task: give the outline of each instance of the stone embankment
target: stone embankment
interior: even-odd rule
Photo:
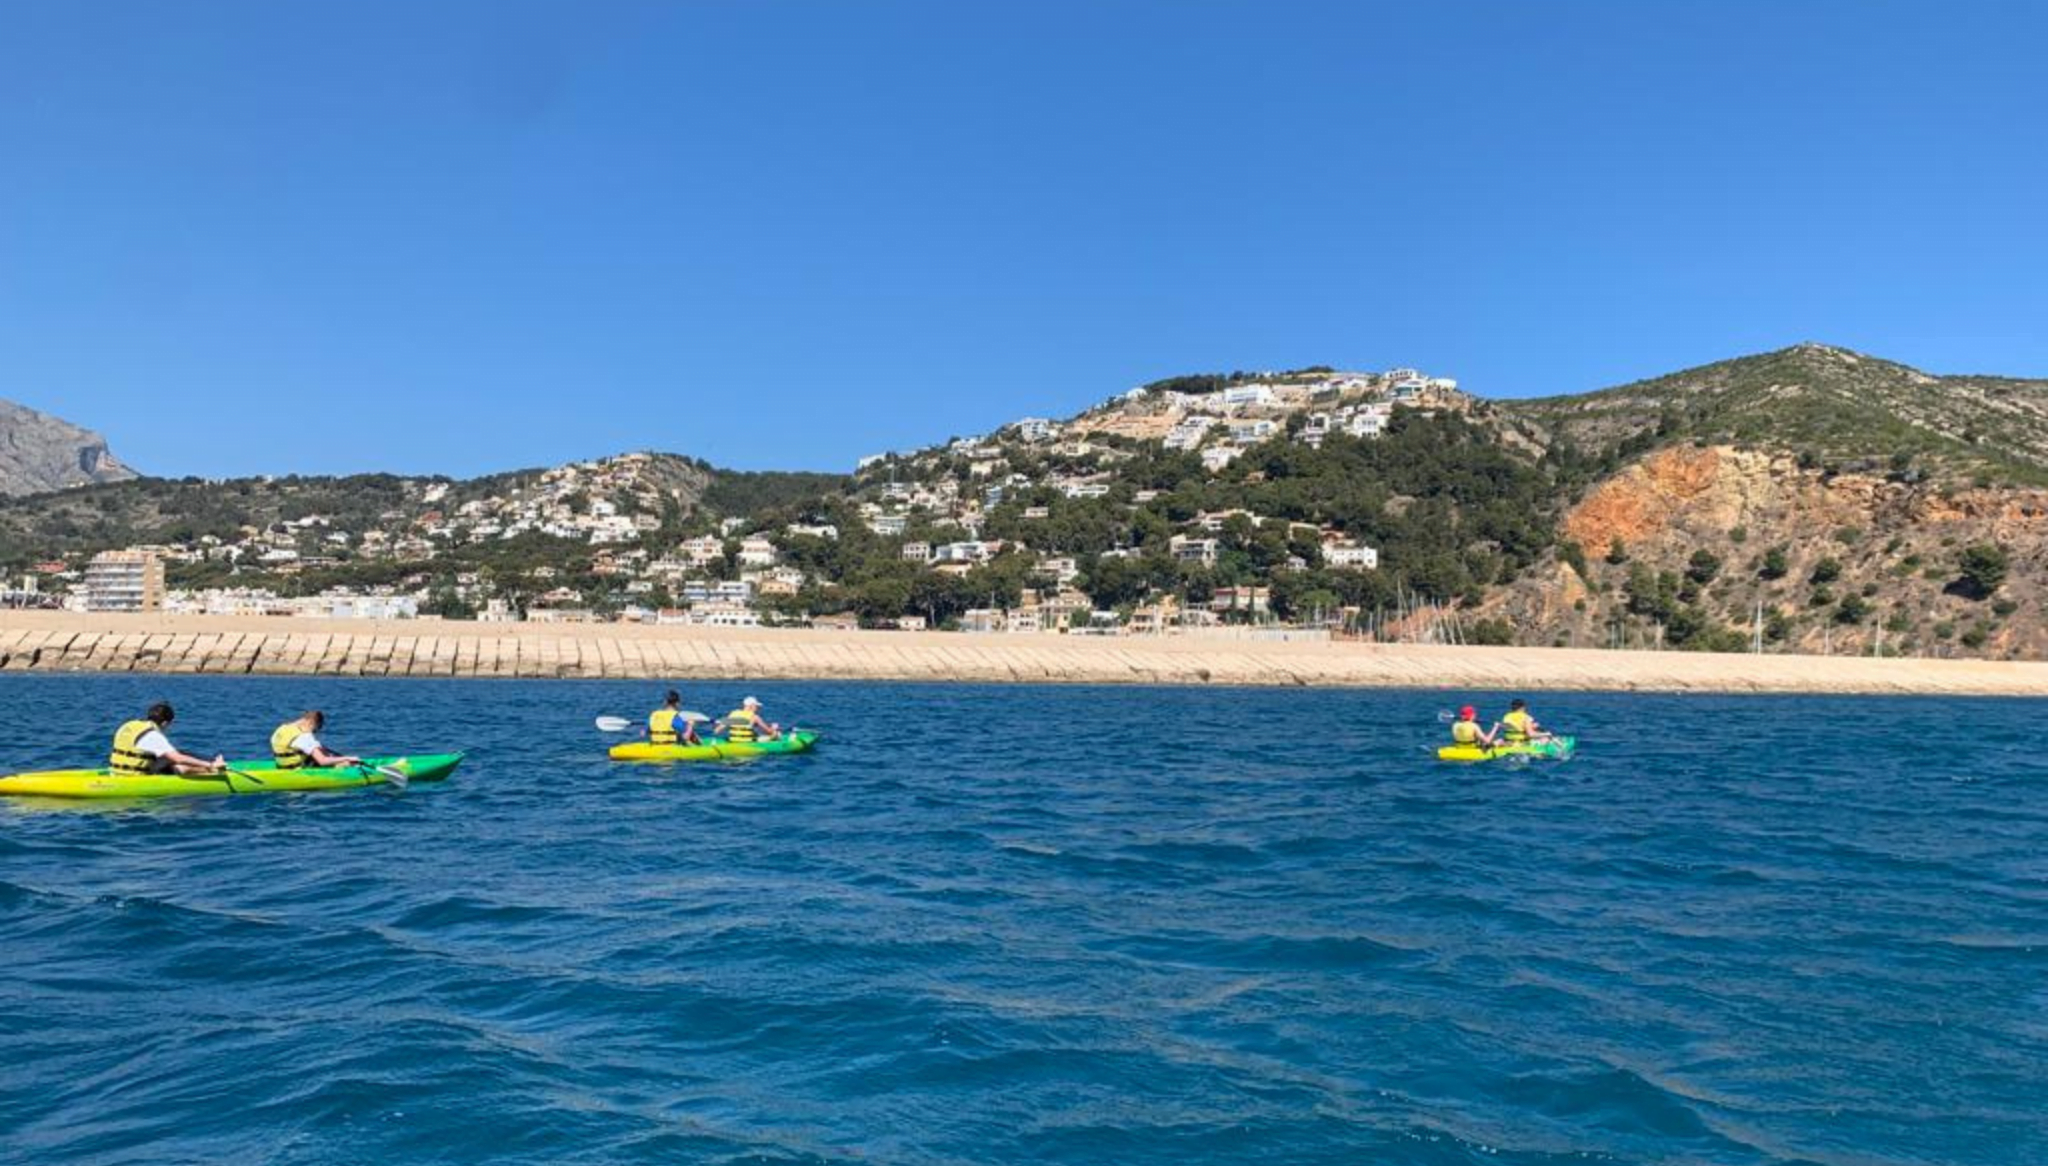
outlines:
[[[199,617],[122,616],[0,611],[0,671],[483,678],[766,679],[1401,687],[1449,687],[1472,691],[1600,690],[2048,695],[2048,664],[1955,660],[1922,660],[1217,640],[1196,637],[1128,638],[672,628],[613,625],[499,625],[429,621],[389,623]]]

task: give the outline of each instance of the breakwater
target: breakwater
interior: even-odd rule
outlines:
[[[1092,637],[575,625],[290,620],[261,618],[0,612],[0,671],[490,678],[697,679],[798,679],[1353,687],[1449,687],[1498,690],[1901,693],[2048,696],[2048,663],[1903,659],[1230,640],[1198,637]]]

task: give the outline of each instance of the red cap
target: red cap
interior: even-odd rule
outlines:
[[[1468,705],[1461,708],[1460,713],[1461,717],[1465,719],[1472,719],[1476,717],[1476,709],[1472,706]]]

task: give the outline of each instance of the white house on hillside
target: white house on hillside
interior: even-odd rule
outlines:
[[[1271,386],[1264,384],[1250,384],[1226,388],[1222,394],[1223,403],[1230,406],[1251,405],[1271,405],[1275,399],[1275,393]]]
[[[1333,541],[1323,545],[1322,552],[1324,564],[1333,569],[1352,569],[1375,570],[1379,564],[1379,553],[1376,548],[1349,541]]]
[[[1212,567],[1216,563],[1219,547],[1219,540],[1212,538],[1192,538],[1182,535],[1176,535],[1169,539],[1169,551],[1174,559],[1181,562],[1190,562]]]
[[[740,565],[746,567],[760,567],[771,566],[777,561],[777,552],[772,542],[764,536],[755,535],[742,540],[737,558]]]

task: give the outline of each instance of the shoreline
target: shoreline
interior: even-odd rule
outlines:
[[[835,680],[1365,688],[1454,688],[1508,691],[1610,691],[2048,696],[2048,663],[1314,642],[1186,637],[1094,637],[871,631],[335,620],[53,612],[0,610],[0,672],[656,680]]]

